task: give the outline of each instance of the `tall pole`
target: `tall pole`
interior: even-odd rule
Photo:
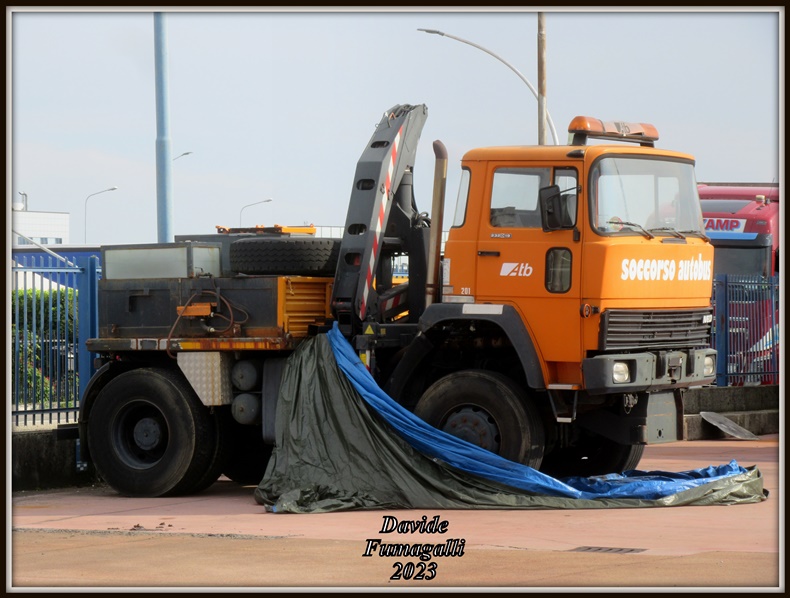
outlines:
[[[172,224],[172,191],[169,129],[166,64],[166,49],[163,13],[154,13],[155,72],[156,94],[156,116],[157,126],[156,149],[157,210],[157,239],[159,243],[168,243],[173,241]]]
[[[501,57],[489,50],[477,44],[470,41],[438,30],[418,28],[418,31],[422,31],[430,34],[434,34],[450,38],[455,40],[472,46],[485,52],[500,61],[517,75],[528,87],[537,100],[538,94],[534,87],[524,75],[516,68]],[[555,145],[559,144],[556,131],[552,118],[546,108],[546,115]]]
[[[546,46],[545,17],[544,13],[538,12],[538,38],[537,36],[538,47],[537,51],[538,61],[538,145],[546,145],[546,117],[547,111],[546,88]]]

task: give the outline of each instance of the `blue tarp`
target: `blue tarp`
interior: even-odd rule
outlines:
[[[742,467],[736,462],[679,473],[637,470],[603,476],[556,479],[527,466],[507,460],[428,425],[382,391],[336,326],[328,333],[306,341],[289,360],[283,377],[276,422],[276,445],[264,478],[254,494],[257,501],[278,512],[310,512],[362,508],[577,508],[631,507],[758,502],[766,498],[759,469]]]

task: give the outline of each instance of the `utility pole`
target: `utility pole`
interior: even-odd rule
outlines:
[[[539,97],[537,90],[521,72],[504,59],[493,52],[471,41],[437,30],[419,28],[418,31],[422,31],[428,33],[450,38],[469,45],[485,52],[501,62],[515,73],[527,86],[537,100]],[[558,140],[556,130],[552,119],[544,103],[545,113],[545,120],[547,120],[555,145],[558,144]]]
[[[538,49],[537,53],[538,59],[538,141],[539,145],[546,145],[546,117],[547,111],[546,88],[546,48],[545,17],[544,13],[538,12]]]
[[[163,18],[163,14],[156,12],[154,17],[156,111],[157,130],[156,145],[157,216],[157,239],[159,243],[168,243],[173,241],[172,224],[172,192],[170,148],[166,64],[167,60]]]

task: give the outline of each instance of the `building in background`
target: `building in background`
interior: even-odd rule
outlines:
[[[12,244],[14,248],[31,244],[26,237],[42,245],[63,245],[69,243],[70,214],[59,212],[41,212],[28,210],[26,194],[20,193],[23,199],[12,204]]]

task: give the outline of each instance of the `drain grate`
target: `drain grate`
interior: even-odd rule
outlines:
[[[608,547],[602,547],[582,546],[568,551],[573,552],[583,552],[604,553],[619,554],[646,552],[647,549],[638,548]]]

